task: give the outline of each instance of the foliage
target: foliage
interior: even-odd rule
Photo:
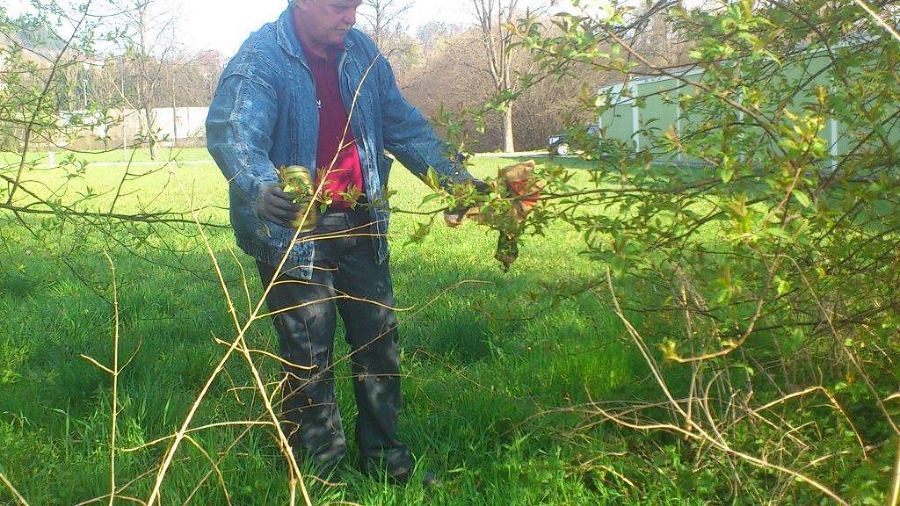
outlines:
[[[500,94],[461,116],[443,115],[447,132],[456,138],[489,126],[486,117],[539,86],[557,82],[581,105],[580,117],[597,117],[611,105],[604,97],[573,91],[583,68],[595,75],[656,76],[687,80],[670,61],[647,55],[638,35],[649,26],[675,27],[664,37],[681,37],[699,74],[677,97],[684,119],[680,129],[644,123],[640,145],[572,132],[582,159],[538,168],[544,198],[524,222],[513,224],[523,258],[504,276],[492,265],[493,244],[471,228],[453,232],[429,225],[445,210],[477,205],[491,227],[507,232],[516,197],[487,175],[513,160],[478,160],[472,170],[489,181],[489,195],[468,186],[430,195],[409,176],[396,181],[394,234],[408,235],[423,214],[432,218],[393,252],[399,299],[416,303],[403,317],[409,406],[402,429],[425,465],[441,470],[447,485],[433,492],[373,483],[349,471],[348,487],[312,489],[318,500],[407,504],[429,500],[447,504],[814,503],[825,499],[854,504],[895,503],[898,399],[898,216],[896,41],[863,8],[816,1],[797,3],[731,2],[688,11],[663,1],[638,12],[619,4],[581,1],[573,12],[549,20],[531,16],[512,26],[535,71],[522,75],[522,92]],[[12,20],[0,6],[0,27],[10,44],[0,47],[0,139],[10,151],[0,164],[0,317],[9,331],[0,335],[0,500],[13,500],[11,482],[35,503],[73,503],[110,493],[110,478],[126,496],[150,497],[163,452],[174,459],[159,487],[164,496],[206,503],[286,503],[294,486],[278,471],[277,432],[266,414],[279,378],[270,324],[259,325],[262,293],[246,280],[254,265],[235,260],[224,224],[225,185],[211,164],[92,167],[109,154],[59,156],[57,168],[32,151],[67,140],[110,105],[99,102],[61,124],[58,114],[100,36],[90,4],[34,2],[32,15]],[[825,132],[832,117],[847,131],[836,162]],[[36,25],[48,31],[34,40],[57,40],[36,50],[13,36]],[[120,297],[114,297],[103,252],[113,256]],[[171,441],[181,425],[195,430],[179,449]],[[236,322],[240,328],[233,346],[246,360],[226,360]],[[222,264],[222,280],[210,273],[210,259]],[[352,412],[346,383],[341,396],[344,412]],[[119,352],[125,365],[103,367]],[[875,13],[891,15],[893,6],[875,5]],[[199,236],[194,220],[212,224]],[[121,326],[122,341],[104,339]],[[206,380],[211,387],[205,398],[196,391]],[[693,163],[677,166],[673,154]],[[221,359],[223,374],[210,373]]]
[[[112,127],[115,123],[109,104],[91,100],[85,109],[75,112],[62,109],[71,104],[72,84],[97,54],[96,44],[109,36],[105,30],[115,22],[115,14],[104,14],[109,6],[103,2],[69,3],[71,2],[35,2],[18,17],[12,18],[0,9],[0,27],[7,43],[0,48],[3,71],[0,75],[0,137],[8,152],[0,156],[0,225],[24,228],[35,238],[45,243],[44,247],[61,255],[73,255],[86,245],[80,237],[91,230],[107,238],[107,243],[134,247],[157,238],[160,227],[173,227],[190,234],[185,225],[193,225],[192,210],[161,209],[149,203],[166,188],[142,189],[142,180],[156,172],[167,172],[171,167],[165,165],[142,169],[129,165],[116,186],[102,190],[85,179],[87,169],[93,160],[102,160],[108,153],[85,153],[65,148],[69,143],[100,125]],[[123,212],[120,205],[124,193],[143,190],[146,209]],[[38,26],[42,27],[41,45],[15,35]],[[53,178],[42,178],[40,172],[49,168],[58,168]]]
[[[572,185],[572,173],[562,166],[547,166],[543,176],[547,188],[540,211],[529,217],[527,228],[535,232],[554,222],[565,222],[584,239],[580,253],[598,263],[597,275],[550,289],[558,298],[586,292],[614,303],[634,342],[654,371],[659,395],[643,398],[647,408],[595,406],[585,410],[629,428],[661,428],[686,439],[681,455],[733,479],[731,495],[742,489],[760,499],[806,504],[824,495],[845,504],[888,501],[897,475],[854,473],[855,466],[889,468],[898,437],[898,300],[900,231],[898,152],[900,148],[900,90],[897,86],[898,41],[861,8],[822,2],[783,3],[743,0],[688,10],[662,1],[639,13],[626,5],[573,2],[579,8],[548,21],[534,16],[519,21],[518,32],[543,71],[527,77],[531,82],[566,75],[577,64],[619,74],[624,82],[639,76],[657,76],[683,83],[677,99],[681,117],[678,127],[660,128],[648,121],[642,124],[640,149],[635,140],[597,139],[575,131],[572,136],[592,170],[588,188]],[[680,38],[691,43],[691,64],[681,68],[655,64],[628,40],[652,16],[666,16]],[[615,104],[603,96],[584,105],[597,118]],[[844,133],[834,151],[826,134],[832,119]],[[874,10],[888,16],[891,8],[876,5]],[[451,119],[449,132],[462,130]],[[634,100],[642,108],[648,96]]]

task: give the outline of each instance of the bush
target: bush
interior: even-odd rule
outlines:
[[[644,124],[639,151],[632,139],[586,144],[583,159],[592,170],[588,188],[574,184],[575,174],[549,165],[541,177],[547,189],[541,205],[523,227],[525,234],[539,234],[550,221],[565,221],[584,238],[582,253],[598,262],[596,279],[565,280],[564,272],[549,301],[588,292],[612,304],[650,368],[658,393],[619,405],[607,399],[584,410],[587,415],[635,429],[665,431],[680,436],[682,457],[731,481],[731,489],[768,501],[811,503],[823,496],[844,504],[883,502],[891,492],[890,474],[856,473],[857,468],[890,465],[898,432],[896,405],[899,287],[896,250],[900,249],[898,148],[900,144],[900,95],[894,69],[900,44],[871,14],[860,8],[821,3],[796,10],[792,4],[756,4],[747,0],[690,10],[660,5],[641,13],[624,6],[594,9],[588,2],[576,13],[553,18],[554,31],[536,16],[520,21],[520,34],[547,78],[566,76],[576,66],[620,74],[622,82],[646,75],[680,81],[681,124],[659,129]],[[631,35],[661,15],[675,28],[671,35],[691,42],[691,65],[680,69],[656,64],[631,43]],[[597,99],[584,109],[590,117],[604,116],[615,103]],[[694,162],[692,169],[665,163],[679,155]],[[843,132],[834,146],[827,132],[835,122]],[[649,98],[639,97],[634,103],[641,108]]]

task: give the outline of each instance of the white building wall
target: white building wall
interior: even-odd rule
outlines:
[[[209,108],[201,107],[180,107],[178,108],[158,108],[153,110],[159,138],[163,140],[182,140],[205,136],[205,123]]]

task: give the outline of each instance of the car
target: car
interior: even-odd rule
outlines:
[[[556,133],[548,138],[548,153],[551,158],[555,156],[567,156],[571,153],[573,136],[572,138],[571,132],[567,131],[567,132]],[[589,125],[583,128],[587,135],[591,137],[599,137],[600,133],[600,128],[596,125]]]

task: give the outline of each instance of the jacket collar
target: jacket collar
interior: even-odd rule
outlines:
[[[293,6],[291,3],[282,13],[276,22],[276,37],[279,45],[288,55],[306,62],[305,56],[294,29],[292,12]],[[344,40],[344,50],[348,51],[355,45],[353,34],[356,29],[352,28]]]

